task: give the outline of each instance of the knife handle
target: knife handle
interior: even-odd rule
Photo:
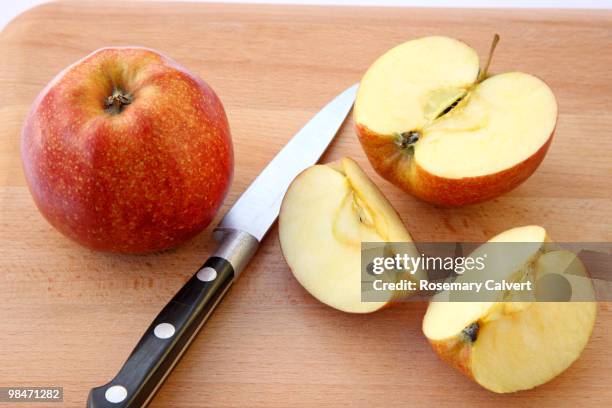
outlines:
[[[87,408],[138,408],[146,406],[217,305],[257,249],[258,241],[246,232],[231,230],[217,230],[216,234],[221,236],[219,248],[177,293],[152,322],[114,379],[102,386],[91,389],[88,397]]]

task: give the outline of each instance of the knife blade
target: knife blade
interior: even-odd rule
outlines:
[[[283,148],[247,189],[223,218],[219,225],[221,229],[238,229],[248,232],[260,241],[278,216],[282,199],[290,183],[297,175],[308,167],[317,162],[340,127],[349,111],[355,96],[357,85],[354,85],[339,95],[313,117]]]
[[[292,138],[271,161],[225,215],[215,230],[214,235],[220,244],[211,256],[161,311],[148,328],[116,376],[105,385],[91,389],[88,396],[87,408],[139,408],[147,405],[232,284],[246,266],[256,251],[261,241],[278,216],[282,199],[291,181],[302,171],[317,162],[335,136],[351,109],[358,86],[354,85],[340,94],[323,108]]]

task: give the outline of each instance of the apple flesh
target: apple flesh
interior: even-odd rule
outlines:
[[[86,246],[96,250],[137,253],[165,249],[176,245],[199,233],[210,223],[229,189],[233,170],[233,155],[229,127],[221,101],[208,85],[168,58],[152,50],[143,48],[103,48],[72,65],[56,76],[37,97],[26,119],[22,133],[21,153],[24,171],[34,201],[45,218],[63,234]]]
[[[359,139],[372,165],[379,174],[402,189],[430,203],[448,206],[456,206],[481,202],[495,197],[514,188],[529,177],[541,163],[549,147],[556,124],[557,106],[553,93],[543,81],[531,75],[519,72],[511,72],[488,77],[485,70],[481,72],[477,53],[463,42],[445,37],[426,37],[406,42],[390,50],[373,63],[361,80],[354,110],[354,118]]]
[[[292,182],[282,202],[279,219],[279,235],[282,252],[294,276],[306,290],[321,302],[342,311],[356,313],[368,313],[380,309],[395,299],[398,293],[387,291],[382,295],[385,299],[375,302],[362,302],[361,289],[361,242],[413,242],[397,213],[380,191],[354,161],[348,158],[344,158],[337,162],[325,165],[315,165],[305,170]],[[412,245],[412,257],[418,253]],[[414,279],[420,278],[419,271],[414,275]]]
[[[486,299],[482,302],[448,302],[449,292],[440,292],[432,299],[423,321],[423,332],[439,356],[485,388],[494,392],[503,393],[529,389],[547,382],[567,369],[579,356],[585,347],[592,332],[596,316],[596,307],[595,298],[593,288],[587,273],[579,259],[571,252],[550,246],[544,227],[528,226],[509,230],[493,238],[470,255],[475,257],[491,251],[512,248],[498,244],[517,242],[522,243],[508,256],[481,272],[473,271],[467,272],[456,280],[476,281],[480,279],[504,279],[519,282],[530,278],[535,284],[537,297],[539,280],[546,275],[554,274],[567,280],[571,286],[571,301],[563,302],[534,301],[534,297],[526,298],[516,292],[508,292],[503,299]],[[479,273],[485,276],[479,277],[473,273]]]

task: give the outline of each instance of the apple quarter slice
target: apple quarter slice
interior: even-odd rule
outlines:
[[[485,252],[501,242],[529,243],[506,259],[512,260],[506,265],[496,265],[483,271],[487,277],[515,280],[529,276],[521,272],[529,269],[535,283],[536,295],[540,280],[543,276],[554,274],[567,279],[579,301],[556,302],[536,301],[516,301],[511,291],[505,298],[483,302],[454,302],[434,301],[430,303],[423,321],[423,331],[437,354],[486,389],[500,393],[511,392],[533,388],[550,380],[568,368],[579,356],[585,347],[592,332],[596,316],[596,303],[584,299],[595,299],[592,285],[580,260],[571,252],[551,248],[544,227],[528,226],[509,230],[495,237],[475,251]],[[463,279],[480,279],[472,274]],[[442,300],[445,293],[441,292],[438,299]]]
[[[306,290],[321,302],[342,311],[357,313],[369,313],[377,310],[394,300],[396,293],[386,290],[382,295],[386,298],[376,302],[362,302],[361,283],[361,242],[399,242],[412,243],[412,239],[395,210],[379,190],[353,160],[344,158],[337,162],[326,165],[315,165],[302,172],[291,184],[284,198],[279,215],[279,235],[282,252],[294,276]],[[416,250],[412,244],[412,248],[415,254]]]

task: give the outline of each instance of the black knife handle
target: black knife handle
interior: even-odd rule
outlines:
[[[115,378],[105,385],[91,389],[88,397],[87,408],[140,408],[146,406],[224,295],[256,249],[258,242],[252,237],[241,232],[232,231],[225,236],[219,249],[215,252],[162,310],[154,320],[132,352]]]

